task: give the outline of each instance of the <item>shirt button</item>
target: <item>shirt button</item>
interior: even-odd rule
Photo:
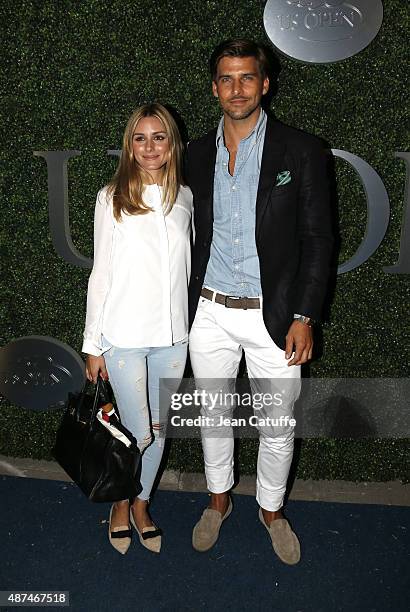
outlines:
[[[234,190],[236,190],[236,186],[234,184],[232,187],[232,190],[236,191]]]
[[[235,265],[235,269],[239,269],[239,265]]]
[[[238,213],[235,213],[234,216],[236,219],[238,217]]]
[[[237,237],[234,241],[235,244],[238,244],[239,243],[239,239]]]

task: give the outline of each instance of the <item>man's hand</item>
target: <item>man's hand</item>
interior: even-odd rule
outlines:
[[[95,356],[88,354],[86,358],[86,376],[88,380],[96,384],[99,373],[104,380],[108,380],[108,374],[106,368],[105,360],[103,356]]]
[[[293,358],[288,362],[287,366],[298,365],[305,363],[312,358],[313,340],[313,335],[311,326],[296,320],[290,325],[286,339],[285,359],[290,359],[294,349],[295,354]]]

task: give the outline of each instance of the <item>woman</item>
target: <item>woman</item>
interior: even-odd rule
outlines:
[[[148,512],[148,502],[164,449],[164,428],[168,406],[161,400],[161,415],[159,400],[159,378],[181,379],[186,361],[188,328],[187,319],[187,288],[190,271],[190,237],[192,202],[192,192],[183,184],[181,174],[182,143],[175,121],[162,105],[155,103],[139,107],[129,119],[124,135],[122,152],[117,170],[110,184],[98,193],[95,211],[94,240],[94,266],[89,280],[83,350],[86,355],[86,376],[95,383],[98,375],[110,380],[122,422],[136,437],[142,456],[141,480],[142,490],[131,506],[127,500],[115,503],[110,511],[109,539],[114,548],[125,555],[131,540],[130,520],[137,531],[142,544],[151,551],[160,552],[161,532],[153,523]]]

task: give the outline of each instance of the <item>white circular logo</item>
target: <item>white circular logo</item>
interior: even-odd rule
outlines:
[[[381,26],[383,18],[383,6],[381,0],[268,0],[264,12],[264,25],[267,35],[278,50],[288,56],[305,62],[318,63],[329,63],[339,61],[355,55],[368,46],[377,34]]]
[[[29,336],[16,339],[0,349],[0,393],[6,397],[10,402],[31,410],[40,411],[64,406],[70,392],[75,393],[81,390],[85,381],[84,363],[80,356],[68,345],[54,338],[43,336]]]

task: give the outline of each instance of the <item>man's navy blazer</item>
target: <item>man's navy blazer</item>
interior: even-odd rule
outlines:
[[[268,117],[257,193],[255,237],[260,269],[263,304],[263,317],[267,330],[276,344],[284,349],[286,335],[295,313],[320,320],[328,279],[333,241],[332,236],[325,151],[319,139]],[[192,254],[191,279],[189,289],[189,324],[193,322],[210,254],[213,230],[213,196],[216,153],[216,128],[203,137],[189,144],[186,159],[186,179],[193,193],[195,238]],[[281,186],[276,186],[278,173],[289,170],[291,181]]]

